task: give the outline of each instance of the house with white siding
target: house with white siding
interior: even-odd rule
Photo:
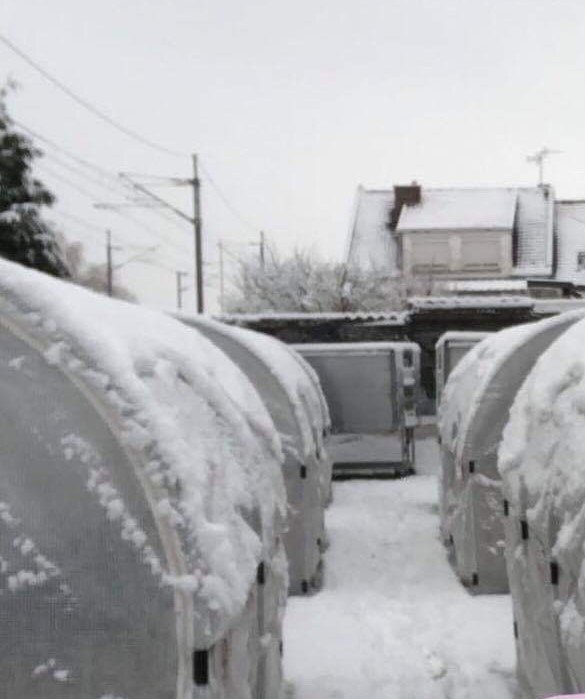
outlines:
[[[458,188],[426,188],[414,183],[383,190],[358,188],[347,250],[348,265],[363,267],[384,275],[409,278],[423,276],[446,281],[462,288],[470,284],[491,289],[495,279],[502,288],[522,279],[534,294],[559,295],[574,285],[585,285],[585,201],[556,201],[551,185],[532,187]]]

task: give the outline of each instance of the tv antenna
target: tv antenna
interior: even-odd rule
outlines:
[[[535,163],[537,165],[539,173],[539,185],[543,185],[544,181],[544,162],[550,155],[562,153],[562,151],[558,150],[551,149],[544,147],[538,151],[534,154],[526,157],[527,162]]]

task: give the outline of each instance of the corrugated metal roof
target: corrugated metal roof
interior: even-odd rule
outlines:
[[[585,269],[578,270],[578,253],[585,253],[585,201],[558,201],[555,206],[557,238],[557,268],[555,278],[560,281],[566,281],[585,286]]]
[[[403,311],[387,312],[367,311],[359,312],[273,312],[242,314],[226,314],[214,316],[215,320],[228,323],[252,323],[276,321],[280,322],[295,321],[318,322],[353,321],[383,321],[387,323],[403,324],[408,319],[408,313]]]
[[[449,309],[484,308],[530,308],[534,306],[534,299],[526,297],[506,296],[449,296],[447,297],[413,297],[409,298],[407,304],[410,309],[417,310]]]
[[[397,228],[397,232],[429,230],[513,229],[517,198],[517,190],[501,188],[478,188],[460,189],[446,188],[444,189],[422,189],[420,203],[416,205],[406,205],[402,207]]]

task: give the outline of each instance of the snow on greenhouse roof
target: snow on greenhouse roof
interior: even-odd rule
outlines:
[[[238,345],[242,346],[259,359],[273,376],[284,391],[292,408],[303,439],[304,451],[303,458],[314,452],[316,447],[323,449],[322,436],[325,428],[329,427],[317,388],[319,384],[311,381],[310,369],[301,364],[302,359],[294,356],[293,351],[283,343],[267,335],[247,329],[234,327],[203,317],[191,318],[186,315],[178,315],[187,323],[193,323],[193,327],[208,325],[210,329],[233,339]]]
[[[184,572],[179,576],[168,574],[162,580],[192,592],[214,620],[206,631],[212,632],[244,607],[265,547],[273,544],[275,511],[284,516],[285,497],[280,468],[282,457],[281,444],[270,417],[251,383],[237,366],[200,333],[163,314],[109,298],[0,259],[0,309],[4,318],[13,318],[43,340],[47,360],[90,385],[93,393],[117,416],[123,442],[144,464],[145,477],[160,497],[158,501],[159,514],[171,525],[187,532],[191,548]],[[252,512],[259,512],[260,528],[254,532],[248,521]],[[167,490],[164,484],[170,481],[181,485]]]
[[[515,502],[526,493],[531,507],[529,514],[534,517],[544,514],[547,518],[550,505],[560,510],[563,526],[558,535],[559,553],[570,551],[571,539],[575,535],[582,539],[583,503],[585,499],[585,432],[583,428],[583,408],[585,401],[585,319],[570,328],[541,355],[529,377],[518,393],[512,407],[499,452],[498,467]],[[542,506],[536,507],[538,500]]]
[[[513,228],[517,199],[517,190],[500,188],[438,189],[421,188],[421,203],[414,205],[406,205],[402,207],[397,227],[397,232],[428,230],[486,229],[502,229],[509,230]]]
[[[498,372],[525,347],[530,343],[533,350],[538,351],[536,339],[550,332],[562,332],[583,317],[583,311],[574,311],[537,322],[515,326],[489,335],[472,348],[462,359],[450,375],[444,390],[439,411],[439,429],[443,443],[460,458],[471,430],[479,427],[474,421],[479,410],[486,408],[485,395],[492,401],[506,396],[505,391],[517,390],[507,381],[504,386],[495,387],[491,383],[498,380]],[[517,372],[514,380],[524,380],[525,376]],[[486,392],[489,387],[489,396]]]

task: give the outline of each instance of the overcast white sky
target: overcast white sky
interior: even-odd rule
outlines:
[[[579,0],[340,0],[283,2],[220,0],[26,0],[3,0],[0,9],[0,31],[67,85],[131,129],[180,152],[198,152],[226,196],[251,226],[234,217],[204,180],[203,205],[206,254],[210,281],[217,283],[217,239],[229,239],[233,255],[255,250],[248,245],[263,228],[272,244],[285,252],[297,246],[315,246],[324,257],[339,258],[343,253],[356,185],[383,187],[416,179],[425,186],[523,185],[536,183],[536,170],[524,158],[544,145],[564,151],[550,159],[545,173],[560,197],[585,197],[585,1]],[[13,76],[23,87],[8,103],[13,116],[48,138],[115,173],[124,170],[165,175],[190,176],[190,159],[165,156],[130,140],[82,109],[0,44],[1,77]],[[75,214],[102,228],[111,227],[117,242],[128,247],[117,253],[119,261],[137,252],[128,245],[162,245],[154,256],[166,269],[131,264],[119,275],[148,303],[169,307],[175,302],[173,269],[192,269],[192,240],[189,228],[152,213],[132,212],[155,232],[145,231],[115,213],[94,209],[94,201],[121,201],[121,197],[87,181],[49,158],[46,166],[87,190],[83,195],[47,171],[39,172],[60,198],[57,209]],[[92,257],[103,256],[101,233],[54,214],[69,238],[86,240]],[[192,202],[186,191],[173,197],[188,210]]]

